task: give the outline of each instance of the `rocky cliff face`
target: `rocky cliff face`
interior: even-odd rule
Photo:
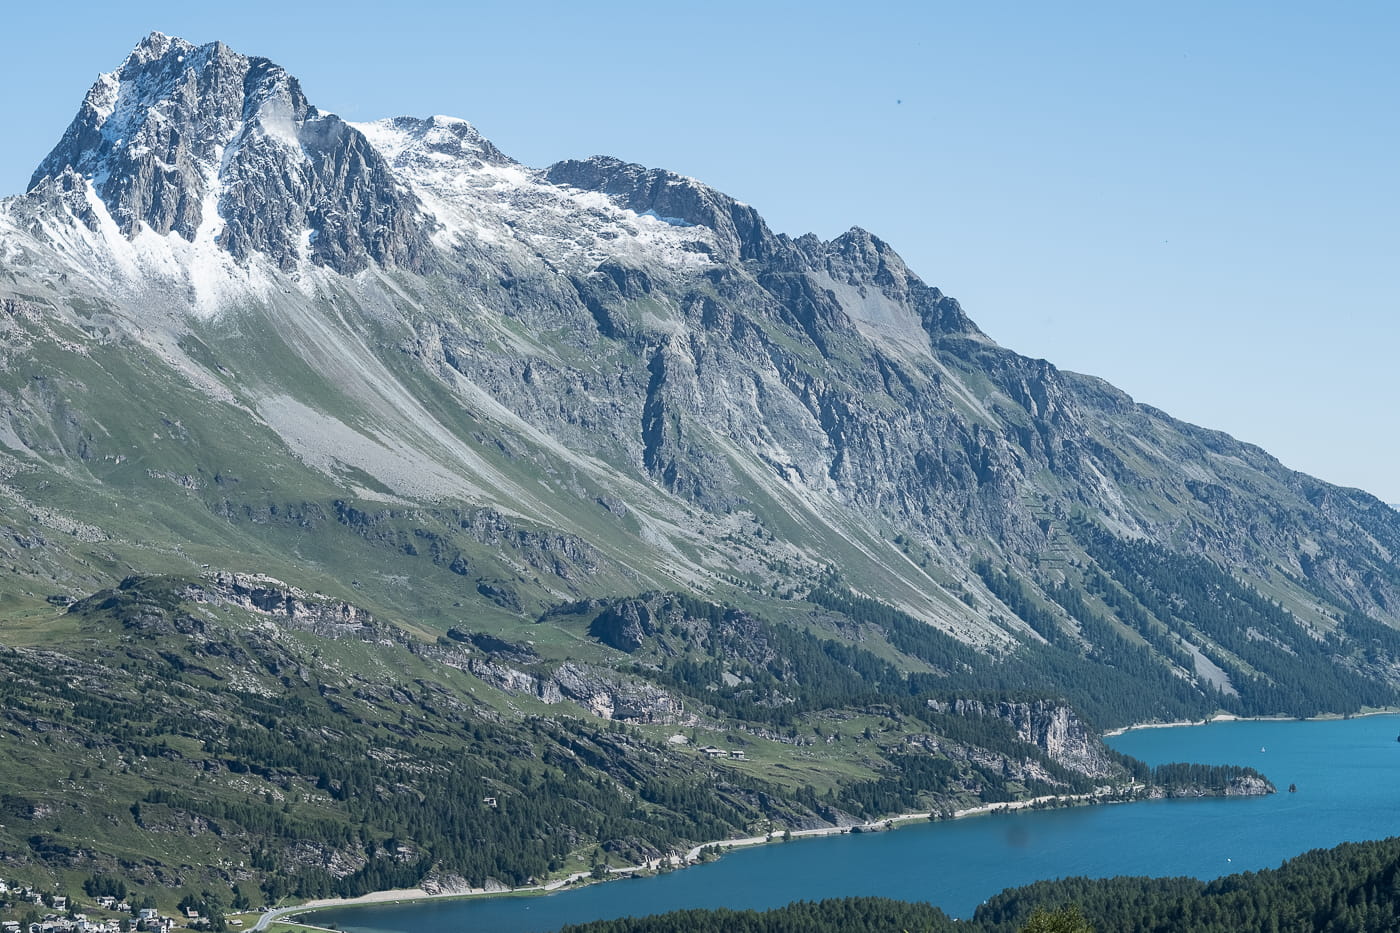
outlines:
[[[277,619],[286,624],[310,631],[323,637],[353,637],[369,640],[381,635],[389,643],[400,639],[379,631],[372,616],[357,606],[320,594],[310,593],[268,576],[221,572],[206,574],[201,582],[185,586],[181,596],[194,603],[209,603],[230,606]]]
[[[1003,720],[1013,727],[1018,738],[1043,750],[1050,759],[1072,771],[1093,778],[1102,778],[1117,774],[1120,769],[1098,736],[1091,732],[1070,707],[1064,704],[1046,700],[1025,702],[1001,701],[994,703],[970,699],[956,699],[936,703],[935,708],[943,709],[960,716],[989,716]]]
[[[527,671],[490,658],[473,658],[465,668],[486,682],[508,693],[532,695],[547,703],[555,704],[568,701],[603,719],[637,723],[684,725],[700,722],[699,717],[686,711],[682,700],[663,689],[639,679],[624,679],[606,670],[567,662],[551,670]]]
[[[769,261],[787,251],[787,244],[777,239],[754,209],[687,177],[658,169],[650,169],[606,156],[597,156],[585,161],[570,160],[557,163],[545,171],[544,178],[550,183],[606,194],[619,205],[641,216],[649,216],[675,227],[706,227],[715,237],[719,259]]]

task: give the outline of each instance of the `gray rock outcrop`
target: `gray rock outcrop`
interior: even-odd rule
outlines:
[[[930,702],[933,708],[961,716],[995,717],[1007,722],[1021,740],[1038,747],[1053,761],[1068,769],[1092,778],[1106,777],[1117,773],[1121,770],[1099,737],[1091,731],[1069,706],[1049,700],[991,702],[969,699],[955,699],[949,702]]]

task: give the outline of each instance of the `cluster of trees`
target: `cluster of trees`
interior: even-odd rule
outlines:
[[[1002,755],[1016,761],[1036,761],[1058,781],[1054,785],[1039,782],[1017,787],[998,769],[917,754],[892,754],[881,777],[852,784],[823,798],[824,803],[866,817],[944,807],[952,800],[974,797],[982,802],[1006,802],[1027,790],[1036,794],[1086,791],[1094,783],[1050,760],[1041,748],[1021,740],[1006,721],[991,713],[954,715],[944,711],[952,698],[984,698],[988,710],[1006,698],[1039,699],[1013,683],[1023,665],[1013,661],[1009,670],[998,670],[999,689],[986,690],[980,685],[992,667],[988,659],[930,626],[886,605],[838,589],[830,580],[813,594],[813,601],[865,624],[881,624],[925,661],[945,664],[955,673],[905,675],[887,661],[866,650],[744,613],[744,625],[735,625],[734,611],[684,596],[669,596],[704,633],[705,654],[681,655],[659,670],[636,665],[633,671],[693,697],[735,719],[781,729],[791,726],[809,712],[834,709],[882,710],[916,730],[932,732],[948,740]],[[724,674],[738,675],[742,682],[726,686]]]
[[[220,750],[228,761],[256,753],[259,766],[315,782],[318,787],[356,790],[333,795],[338,804],[326,819],[300,816],[301,807],[283,807],[154,789],[144,799],[207,819],[214,831],[250,830],[265,841],[258,865],[269,875],[263,886],[270,901],[288,893],[303,897],[344,896],[417,884],[433,866],[459,873],[476,886],[491,878],[517,885],[561,869],[570,851],[586,838],[669,850],[691,839],[718,838],[743,829],[754,814],[736,806],[710,783],[651,771],[626,738],[582,721],[530,720],[521,734],[475,720],[448,746],[421,728],[411,736],[379,735],[373,753],[367,742],[353,754],[343,742],[318,742],[316,725],[334,717],[303,711],[293,718],[272,717],[254,737],[246,727],[230,729]],[[291,847],[271,844],[270,836],[284,843],[307,842],[360,854],[361,868],[338,878],[318,867],[301,865],[280,853]]]
[[[222,896],[214,892],[203,890],[198,896],[188,891],[178,903],[178,910],[183,914],[189,911],[197,913],[208,924],[207,928],[217,933],[222,933],[229,928],[224,914],[228,906]]]
[[[1071,521],[1069,529],[1094,562],[1083,570],[1082,587],[1060,581],[1037,591],[1009,569],[980,559],[972,567],[992,594],[1045,641],[1029,640],[1009,656],[990,659],[921,621],[884,604],[847,591],[830,575],[808,594],[807,600],[863,624],[880,628],[892,646],[938,671],[908,677],[915,692],[936,695],[1031,693],[1064,699],[1095,727],[1106,730],[1141,721],[1202,718],[1222,709],[1244,715],[1287,714],[1299,717],[1400,703],[1400,694],[1388,684],[1357,671],[1366,664],[1389,664],[1400,658],[1400,633],[1353,611],[1346,612],[1338,632],[1319,640],[1284,608],[1204,558],[1178,554],[1153,543],[1119,539],[1083,518]],[[1209,683],[1181,678],[1163,659],[1191,672],[1195,663],[1183,643],[1197,644],[1228,676],[1237,695]],[[1116,621],[1088,604],[1087,592],[1107,606]]]
[[[126,901],[128,889],[124,880],[119,877],[105,874],[96,874],[88,877],[83,884],[84,893],[93,898],[104,896],[108,896],[120,901]]]
[[[1267,780],[1259,772],[1250,767],[1234,765],[1210,765],[1191,763],[1168,763],[1152,767],[1150,774],[1151,783],[1171,792],[1189,789],[1222,789],[1241,779],[1248,778],[1260,781]]]
[[[678,657],[659,670],[638,665],[633,672],[696,698],[734,718],[780,729],[788,728],[812,711],[865,706],[884,702],[887,696],[909,693],[905,677],[892,664],[863,649],[828,639],[821,639],[805,631],[747,616],[742,629],[696,614],[708,627],[705,653]],[[727,672],[738,677],[741,683],[727,685],[723,676]]]
[[[985,928],[951,919],[942,910],[924,903],[911,903],[876,897],[860,897],[809,902],[803,901],[767,911],[717,909],[711,910],[696,909],[638,918],[624,918],[565,926],[559,933],[909,933],[914,930],[920,933],[976,933]],[[1094,929],[1076,905],[1036,909],[1018,929],[1020,933],[1094,933]]]
[[[1232,875],[1209,882],[1191,878],[1063,879],[1005,891],[980,906],[972,921],[991,931],[1013,930],[1034,908],[1067,903],[1076,903],[1097,929],[1147,933],[1234,933],[1241,930],[1264,930],[1282,933],[1336,933],[1400,929],[1400,837],[1377,841],[1347,844],[1302,855],[1275,869]]]
[[[1051,609],[1035,597],[1019,579],[984,562],[976,568],[993,591],[1053,642],[1026,646],[1012,656],[993,660],[898,610],[842,589],[835,578],[824,579],[808,599],[863,625],[879,625],[893,644],[940,670],[936,673],[901,674],[892,664],[862,649],[686,596],[667,595],[668,609],[679,607],[686,625],[699,633],[692,643],[704,649],[676,657],[660,669],[638,665],[633,670],[743,721],[779,728],[789,727],[810,712],[829,709],[881,709],[916,729],[1017,761],[1035,761],[1049,773],[1055,783],[1030,780],[1015,784],[999,769],[919,754],[887,754],[889,766],[881,775],[826,794],[822,803],[865,817],[948,807],[951,801],[1006,802],[1024,793],[1035,795],[1090,791],[1094,782],[1051,761],[1041,749],[1022,740],[1005,720],[992,713],[1000,700],[1038,700],[1067,684],[1065,703],[1088,708],[1112,725],[1186,711],[1203,716],[1217,708],[1219,696],[1204,694],[1175,675],[1143,646],[1127,641],[1114,625],[1093,612],[1076,592],[1065,587],[1055,592],[1067,612],[1082,619],[1107,646],[1085,654],[1077,640],[1065,636]],[[1196,769],[1187,780],[1179,770],[1157,771],[1119,755],[1126,772],[1142,782],[1170,781],[1172,791],[1183,787],[1222,790],[1238,772],[1230,769]],[[985,714],[945,712],[954,699],[983,699]],[[725,685],[725,673],[740,676],[742,683]]]
[[[809,602],[845,616],[858,624],[879,628],[891,645],[911,657],[919,659],[946,676],[966,675],[981,671],[988,665],[986,656],[938,629],[882,602],[854,593],[840,583],[836,576],[828,575],[806,596]]]
[[[1048,595],[1078,623],[1087,645],[1068,635],[1051,607],[1037,598],[1026,584],[1006,569],[997,569],[984,559],[973,566],[990,591],[1047,640],[1026,645],[1003,663],[997,664],[988,677],[998,685],[1018,683],[1051,695],[1061,695],[1097,728],[1106,729],[1157,719],[1201,718],[1221,707],[1221,696],[1215,689],[1202,689],[1178,677],[1146,647],[1127,640],[1111,622],[1089,608],[1078,591],[1064,584],[1047,589]],[[1172,658],[1179,648],[1153,645]]]
[[[891,769],[876,779],[855,783],[842,790],[841,801],[847,808],[868,817],[890,814],[942,809],[945,801],[974,790],[981,803],[1003,803],[1015,799],[1004,776],[985,766],[926,755],[890,755]],[[1032,781],[1026,789],[1033,794],[1063,791]]]

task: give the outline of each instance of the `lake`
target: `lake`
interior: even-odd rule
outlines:
[[[567,923],[696,907],[770,908],[801,899],[872,895],[931,902],[954,916],[969,916],[981,901],[1009,886],[1065,876],[1187,875],[1205,879],[1272,866],[1310,849],[1400,834],[1400,715],[1323,722],[1224,722],[1205,726],[1138,730],[1108,739],[1112,747],[1153,764],[1181,761],[1251,765],[1273,780],[1280,793],[1262,798],[1158,801],[981,816],[943,823],[917,823],[891,832],[802,839],[733,851],[715,862],[651,878],[619,881],[543,896],[496,897],[343,908],[316,912],[313,921],[360,933],[546,933]]]

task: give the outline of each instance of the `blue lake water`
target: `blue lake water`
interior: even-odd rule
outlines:
[[[893,832],[811,838],[733,851],[718,861],[652,878],[618,881],[545,896],[466,899],[336,909],[318,912],[313,920],[356,933],[543,933],[568,923],[697,907],[767,908],[802,899],[873,895],[934,903],[954,916],[969,916],[980,902],[1005,888],[1056,877],[1134,875],[1211,877],[1269,867],[1310,849],[1400,834],[1400,716],[1380,716],[1327,722],[1241,722],[1134,731],[1108,740],[1113,747],[1153,764],[1179,761],[1252,765],[1277,784],[1281,793],[1263,798],[1158,801],[982,816],[941,823],[918,823]]]

